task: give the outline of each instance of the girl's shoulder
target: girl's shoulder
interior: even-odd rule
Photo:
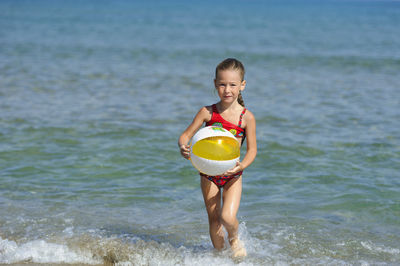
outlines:
[[[210,112],[212,113],[215,109],[217,109],[218,102],[213,104],[209,105],[203,107],[205,108]]]
[[[246,110],[243,116],[243,119],[244,125],[242,126],[246,127],[246,125],[250,123],[250,124],[255,123],[255,117],[253,113],[249,110],[246,107]]]
[[[212,115],[215,111],[218,112],[216,105],[217,107],[217,103],[215,103],[213,104],[202,107],[203,112],[204,112],[210,115],[210,119]]]
[[[213,110],[213,105],[209,105],[207,106],[203,106],[200,110],[199,112],[202,112],[206,114],[212,114]]]
[[[199,111],[198,112],[197,116],[200,116],[203,121],[207,122],[211,119],[212,113],[213,112],[212,109],[212,105],[208,106],[205,106],[201,107]]]
[[[244,116],[251,117],[255,118],[254,117],[254,114],[247,108],[245,108],[246,110],[244,114]]]

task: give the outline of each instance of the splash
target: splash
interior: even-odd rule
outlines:
[[[8,263],[6,264],[21,262],[46,263],[74,263],[97,264],[101,263],[101,261],[93,259],[92,255],[88,252],[76,251],[71,250],[68,246],[54,243],[50,243],[43,240],[36,240],[23,243],[18,245],[15,241],[0,238],[0,263]]]

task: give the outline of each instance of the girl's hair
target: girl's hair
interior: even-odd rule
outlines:
[[[238,60],[234,58],[227,58],[217,65],[215,73],[215,78],[217,78],[218,74],[219,71],[228,70],[235,70],[239,72],[241,79],[242,82],[244,80],[245,70],[245,69],[242,63]],[[238,99],[238,103],[244,107],[245,106],[241,92],[240,90],[239,92]]]

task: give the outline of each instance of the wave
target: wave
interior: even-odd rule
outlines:
[[[137,239],[129,241],[119,238],[110,237],[106,238],[87,236],[78,236],[80,237],[54,241],[40,240],[35,240],[22,243],[17,243],[16,241],[0,238],[0,263],[9,264],[23,263],[32,264],[73,264],[104,265],[203,265],[207,264],[216,265],[233,265],[233,262],[229,255],[229,251],[227,250],[217,254],[209,247],[197,246],[191,247],[179,246],[175,246],[169,243],[161,242],[150,240]],[[253,265],[241,262],[240,265]]]
[[[239,235],[247,249],[249,255],[245,259],[235,260],[230,257],[230,250],[227,248],[221,252],[214,251],[209,241],[208,235],[202,235],[198,240],[191,243],[178,243],[167,239],[161,240],[153,235],[138,235],[126,234],[105,236],[97,230],[90,230],[85,233],[76,234],[73,227],[66,228],[61,236],[44,239],[27,240],[23,238],[19,240],[14,240],[0,237],[0,264],[23,265],[51,265],[55,264],[94,265],[114,265],[118,266],[139,265],[240,265],[291,265],[295,264],[304,265],[346,265],[353,264],[372,265],[399,262],[400,258],[400,250],[396,247],[385,244],[370,234],[360,238],[354,237],[342,237],[340,229],[332,242],[317,236],[322,228],[317,232],[305,226],[275,224],[269,219],[269,225],[261,225],[254,224],[249,232],[244,222],[239,225]],[[359,255],[355,259],[354,252]],[[250,231],[254,232],[250,236]],[[359,233],[355,232],[354,236]]]

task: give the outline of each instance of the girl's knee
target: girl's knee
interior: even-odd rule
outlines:
[[[212,212],[214,213],[208,213],[208,218],[210,223],[213,223],[220,222],[220,217],[218,213],[216,212]]]
[[[231,215],[233,214],[227,212],[223,212],[221,215],[221,222],[226,226],[233,226],[235,225],[237,220],[235,215]]]
[[[210,228],[217,228],[221,226],[222,226],[221,220],[219,215],[218,214],[214,214],[210,215],[209,213],[208,217],[208,221],[209,221]]]

